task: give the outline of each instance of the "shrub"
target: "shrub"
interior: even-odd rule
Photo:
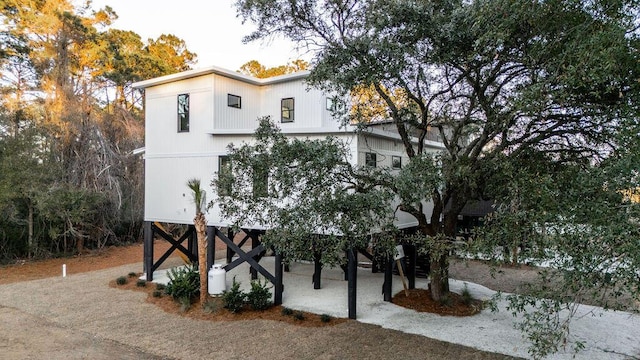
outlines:
[[[161,291],[166,289],[166,285],[159,283],[157,283],[156,286],[156,290]]]
[[[125,285],[127,282],[127,278],[125,276],[121,276],[116,279],[116,284],[119,285]]]
[[[223,292],[222,297],[223,303],[225,308],[227,308],[230,312],[235,313],[240,312],[245,302],[246,295],[240,289],[240,283],[236,281],[235,277],[234,277],[232,286],[230,290]]]
[[[158,298],[162,296],[162,292],[159,290],[154,290],[152,294],[152,296]]]
[[[179,297],[178,301],[180,305],[180,312],[187,312],[191,307],[191,298],[184,296],[180,298]]]
[[[268,308],[272,305],[271,297],[272,295],[269,289],[268,285],[269,283],[265,280],[263,284],[260,280],[251,281],[251,289],[246,296],[246,300],[249,305],[255,310],[264,310]]]
[[[440,305],[447,307],[451,307],[453,304],[453,300],[450,295],[445,295],[441,298],[440,303]]]
[[[319,316],[321,317],[320,318],[321,322],[326,323],[330,322],[332,319],[333,318],[329,315],[327,314],[323,314]]]
[[[137,277],[137,274],[134,272],[129,272],[128,275],[129,278],[132,278]]]
[[[145,287],[147,283],[146,281],[142,279],[138,279],[136,283],[136,286],[139,287]]]
[[[187,265],[183,267],[170,269],[168,275],[170,281],[165,288],[165,292],[170,295],[176,300],[181,300],[185,298],[191,300],[199,296],[200,290],[200,282],[199,275],[195,266],[191,265]]]
[[[305,316],[303,312],[299,311],[298,311],[293,315],[294,319],[302,321],[303,320],[305,320]]]
[[[293,314],[293,310],[289,308],[285,307],[283,307],[281,311],[281,314],[285,316],[289,316]]]
[[[463,303],[464,304],[468,306],[472,304],[473,300],[474,300],[468,288],[467,283],[464,283],[464,287],[461,293],[461,299]]]
[[[204,312],[209,314],[217,312],[219,309],[220,305],[218,301],[213,299],[210,299],[205,302],[203,306],[203,310]]]

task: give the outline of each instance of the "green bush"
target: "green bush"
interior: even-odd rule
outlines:
[[[293,314],[293,310],[289,308],[285,307],[283,307],[281,311],[281,314],[285,316],[289,316]]]
[[[293,315],[294,319],[302,321],[303,320],[305,320],[305,314],[303,312],[299,311],[298,311]]]
[[[219,309],[220,305],[218,300],[213,299],[209,299],[204,303],[203,308],[203,312],[207,313],[208,314],[216,313]]]
[[[138,279],[136,283],[136,286],[139,287],[145,287],[147,283],[146,281],[142,279]]]
[[[453,305],[453,299],[448,295],[444,295],[439,302],[441,306],[450,307]]]
[[[159,290],[154,290],[152,294],[153,297],[160,298],[162,296],[162,292]]]
[[[165,288],[165,292],[176,300],[188,299],[190,301],[199,296],[200,290],[200,283],[199,274],[196,267],[193,265],[187,265],[183,267],[175,268],[169,270],[168,275],[170,281]]]
[[[128,277],[132,278],[137,277],[137,274],[134,272],[130,272],[129,274],[128,272]]]
[[[127,282],[127,278],[125,276],[121,276],[116,279],[116,284],[119,285],[125,285]]]
[[[246,295],[240,289],[240,283],[236,281],[235,277],[234,277],[232,286],[230,290],[223,292],[222,297],[223,303],[225,308],[227,308],[230,312],[235,313],[240,312],[245,303]]]
[[[180,305],[180,312],[187,312],[191,307],[191,298],[185,296],[179,298],[178,301]]]
[[[255,310],[265,310],[271,306],[272,304],[271,298],[272,294],[269,290],[268,284],[270,284],[265,280],[263,284],[260,280],[252,280],[251,283],[251,289],[246,296],[246,300],[249,305]]]
[[[161,291],[165,290],[166,289],[166,285],[159,283],[157,283],[156,286],[156,290]]]
[[[323,314],[319,316],[321,317],[320,318],[321,322],[326,323],[330,322],[332,319],[333,318],[329,315],[327,314]]]
[[[464,304],[468,306],[471,305],[474,299],[471,294],[468,288],[467,283],[464,283],[464,287],[461,293],[461,299],[463,303]]]

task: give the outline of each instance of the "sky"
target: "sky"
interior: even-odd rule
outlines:
[[[246,45],[242,43],[243,36],[248,35],[256,27],[249,23],[243,25],[241,19],[236,17],[235,0],[93,0],[92,7],[98,9],[109,6],[117,13],[118,19],[112,24],[112,28],[135,31],[145,41],[149,38],[156,38],[162,34],[173,34],[185,41],[188,50],[198,55],[198,61],[194,68],[212,66],[217,66],[236,71],[245,63],[251,60],[256,60],[268,67],[281,65],[300,58],[308,60],[308,58],[297,53],[294,49],[294,44],[285,40],[277,39],[267,42],[258,41]]]

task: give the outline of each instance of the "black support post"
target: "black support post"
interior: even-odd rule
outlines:
[[[393,266],[394,260],[393,262],[393,257],[388,257],[385,263],[384,281],[383,286],[383,297],[384,301],[391,302],[392,300],[392,284]]]
[[[145,221],[144,224],[144,253],[143,270],[146,274],[146,281],[153,281],[153,234],[151,223],[150,221]]]
[[[347,252],[348,263],[347,266],[348,288],[348,317],[351,319],[356,319],[356,309],[357,287],[357,261],[355,251],[352,247]]]
[[[251,240],[251,248],[252,250],[256,248],[259,244],[258,236],[258,232],[251,230],[248,235],[250,236]],[[252,267],[250,267],[250,276],[251,280],[256,280],[258,279],[258,275],[257,270]]]
[[[230,263],[234,254],[234,252],[228,245],[227,248],[227,256],[226,254],[227,259],[227,263]],[[227,230],[227,237],[232,243],[234,240],[234,235],[232,229],[229,227]]]
[[[283,272],[282,255],[275,253],[275,277],[274,302],[275,305],[282,305],[283,285]]]
[[[408,265],[407,271],[408,285],[409,289],[415,289],[415,285],[417,260],[417,253],[415,245],[411,244],[407,244],[409,245],[404,245],[404,249],[406,258]]]
[[[215,228],[211,226],[207,226],[206,230],[207,240],[207,262],[206,266],[207,272],[212,267],[215,261]]]
[[[321,257],[321,253],[316,251],[315,253],[314,251],[314,268],[313,279],[314,289],[320,289],[321,287],[321,274],[322,270]]]

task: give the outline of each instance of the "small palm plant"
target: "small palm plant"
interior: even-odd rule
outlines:
[[[207,279],[206,258],[207,250],[206,227],[207,222],[202,210],[206,201],[206,192],[201,187],[201,183],[199,179],[193,178],[187,181],[187,185],[192,192],[196,215],[194,219],[194,224],[197,236],[198,248],[198,268],[200,280],[200,298],[201,304],[205,304],[207,296]]]

